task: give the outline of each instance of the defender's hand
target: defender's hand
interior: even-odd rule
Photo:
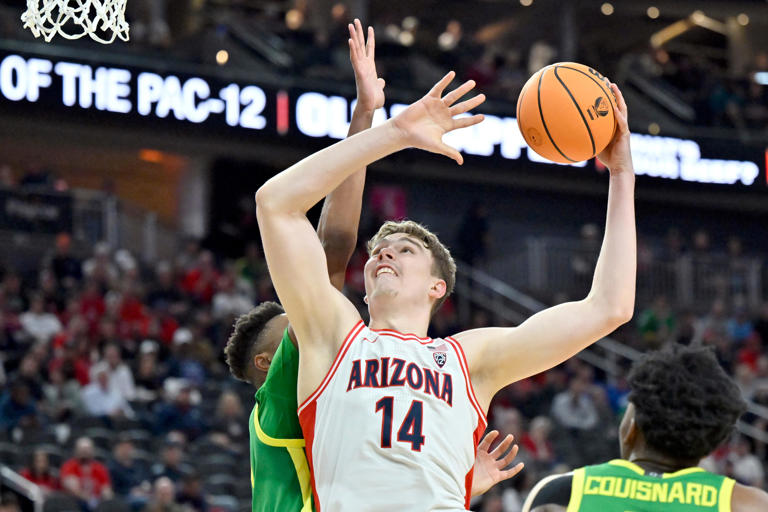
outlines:
[[[408,107],[391,121],[401,134],[404,143],[409,146],[444,155],[455,160],[459,164],[463,164],[463,158],[459,152],[442,141],[442,136],[451,131],[480,123],[484,118],[481,114],[456,119],[455,117],[476,107],[486,101],[483,93],[455,105],[456,101],[474,88],[476,82],[469,80],[443,97],[443,92],[453,79],[455,74],[452,70],[436,84],[428,94]]]
[[[513,477],[521,471],[525,465],[521,462],[510,469],[504,469],[513,462],[518,452],[518,445],[514,445],[508,454],[504,455],[507,450],[514,440],[514,436],[509,435],[490,453],[489,448],[498,435],[499,431],[493,430],[486,435],[478,446],[474,469],[474,475],[472,489],[472,497],[485,493],[495,484]]]
[[[606,148],[598,155],[599,160],[607,167],[612,175],[618,174],[625,171],[634,173],[631,155],[630,146],[630,132],[628,126],[628,118],[627,107],[622,94],[615,83],[611,83],[610,86],[616,101],[616,106],[614,106],[614,112],[617,123],[617,127],[613,138]]]
[[[359,19],[355,19],[353,24],[349,24],[350,39],[348,41],[350,49],[350,60],[354,69],[357,93],[357,108],[367,112],[373,112],[377,109],[383,107],[385,99],[384,91],[385,81],[377,76],[374,58],[375,54],[375,44],[374,31],[372,27],[368,27],[368,35],[366,43],[363,29]]]

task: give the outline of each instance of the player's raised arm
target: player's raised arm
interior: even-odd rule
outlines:
[[[335,288],[341,290],[344,285],[346,268],[356,245],[366,170],[364,166],[349,177],[325,198],[317,230],[319,238],[323,246],[327,260],[327,267],[331,282]],[[349,24],[350,40],[349,38],[350,58],[354,71],[357,93],[357,101],[350,124],[348,137],[371,127],[375,111],[383,106],[385,101],[384,80],[377,76],[375,61],[375,40],[373,28],[368,28],[367,42],[360,21],[356,19],[354,24]]]
[[[607,335],[632,317],[634,306],[636,270],[636,246],[634,200],[634,172],[630,151],[630,136],[627,120],[627,108],[619,89],[613,83],[611,87],[617,99],[616,115],[618,126],[613,140],[598,157],[610,169],[610,179],[605,234],[589,294],[583,300],[559,305],[537,313],[516,328],[490,328],[467,331],[456,336],[466,353],[474,386],[482,405],[487,408],[493,395],[500,389],[513,382],[548,369],[564,361],[594,342]]]
[[[256,193],[257,215],[265,254],[273,284],[288,315],[302,351],[310,349],[309,357],[315,362],[311,371],[300,362],[299,397],[308,396],[326,373],[345,335],[360,318],[355,308],[330,282],[325,255],[317,235],[306,217],[306,212],[357,170],[391,153],[411,146],[446,155],[461,163],[462,158],[458,151],[442,142],[442,136],[449,131],[479,123],[483,119],[480,115],[457,119],[453,118],[475,107],[485,100],[482,94],[457,104],[457,100],[473,88],[471,80],[443,97],[443,92],[455,75],[451,72],[438,82],[428,94],[382,125],[364,131],[308,157],[267,181]]]

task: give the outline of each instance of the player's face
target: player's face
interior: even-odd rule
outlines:
[[[364,269],[366,292],[370,306],[379,300],[397,297],[405,305],[412,305],[412,301],[429,301],[430,287],[439,279],[432,276],[432,269],[433,259],[431,253],[419,240],[406,234],[400,233],[395,233],[384,238],[374,247]]]

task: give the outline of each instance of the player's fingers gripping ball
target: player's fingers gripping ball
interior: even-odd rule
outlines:
[[[616,128],[614,109],[616,101],[610,89],[610,81],[595,70],[582,64],[567,62],[561,62],[544,67],[532,76],[522,89],[517,106],[517,119],[520,130],[527,144],[538,154],[550,160],[561,163],[572,163],[591,159],[602,151],[612,139]]]

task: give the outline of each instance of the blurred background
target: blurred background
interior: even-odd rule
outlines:
[[[355,91],[348,55],[346,24],[356,16],[375,27],[377,68],[387,82],[387,104],[376,116],[382,121],[419,97],[450,68],[490,97],[482,109],[488,120],[449,139],[466,154],[463,168],[434,155],[407,150],[370,167],[358,248],[350,264],[346,293],[364,312],[361,269],[366,257],[363,245],[384,219],[410,217],[435,229],[461,263],[456,292],[433,320],[432,336],[488,325],[514,325],[543,307],[586,295],[604,227],[607,175],[598,162],[566,167],[548,163],[527,150],[514,118],[518,92],[531,74],[551,62],[578,61],[597,69],[619,85],[628,101],[637,180],[638,294],[633,321],[563,365],[501,391],[490,408],[491,427],[516,436],[526,470],[473,503],[474,510],[516,512],[535,481],[551,473],[618,456],[617,426],[627,402],[626,370],[640,352],[672,343],[711,344],[751,404],[732,439],[703,463],[709,469],[765,489],[768,434],[768,130],[768,2],[761,0],[722,1],[390,0],[127,0],[131,42],[103,46],[89,40],[42,42],[21,27],[22,0],[0,3],[0,510],[251,510],[247,422],[255,390],[229,377],[222,351],[235,317],[274,295],[261,252],[252,196],[261,183],[290,164],[346,135]]]

